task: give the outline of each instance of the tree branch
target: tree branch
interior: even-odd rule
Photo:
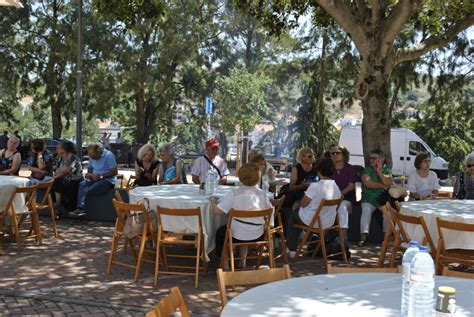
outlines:
[[[388,48],[392,47],[394,40],[415,10],[417,6],[421,4],[421,0],[412,1],[414,0],[402,0],[399,1],[383,24],[383,27],[386,32],[383,41],[383,51],[387,52]]]
[[[361,56],[365,57],[366,53],[365,44],[367,43],[367,39],[365,34],[358,20],[362,21],[363,17],[359,15],[354,14],[353,10],[349,6],[343,2],[338,0],[316,0],[316,1],[324,11],[328,14],[342,27],[352,40],[357,48]]]
[[[440,35],[427,38],[426,40],[413,47],[398,49],[397,54],[395,61],[395,66],[403,62],[417,59],[426,53],[435,49],[442,47],[451,41],[461,32],[474,25],[474,16],[467,17],[467,19],[460,21],[449,28],[445,33]]]

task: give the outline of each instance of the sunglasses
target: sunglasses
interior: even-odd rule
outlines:
[[[421,162],[430,163],[431,163],[431,160],[424,160]]]
[[[375,160],[379,159],[379,157],[370,157],[370,160]]]
[[[469,168],[474,167],[474,164],[467,164],[468,169]]]
[[[331,152],[331,154],[332,156],[339,155],[343,152],[339,151],[334,151],[336,152]]]

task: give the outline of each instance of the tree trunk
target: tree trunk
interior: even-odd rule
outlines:
[[[149,136],[147,132],[145,121],[146,120],[145,115],[145,93],[143,88],[140,88],[136,93],[136,122],[137,126],[136,133],[136,139],[137,143],[144,144],[148,142]]]
[[[51,109],[52,127],[53,133],[52,137],[55,138],[61,138],[62,132],[61,108],[61,105],[56,102],[52,104],[51,105]]]
[[[318,144],[317,153],[318,157],[322,157],[325,139],[323,134],[325,120],[324,115],[324,97],[326,76],[325,75],[325,60],[327,40],[327,35],[325,30],[323,36],[322,49],[320,65],[320,79],[318,97],[318,139],[317,146]]]

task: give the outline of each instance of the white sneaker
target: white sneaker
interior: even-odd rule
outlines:
[[[296,251],[289,251],[288,253],[288,257],[293,259],[293,257],[294,259],[296,255]]]

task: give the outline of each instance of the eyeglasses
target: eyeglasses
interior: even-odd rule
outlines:
[[[431,163],[431,160],[427,159],[426,160],[422,160],[422,162],[430,164],[428,163]]]
[[[375,160],[379,159],[379,157],[370,157],[370,160]]]
[[[474,167],[474,164],[467,164],[467,168],[469,168]]]
[[[334,151],[336,152],[331,152],[331,154],[332,156],[339,155],[343,152],[339,151]]]
[[[306,154],[308,155],[304,155],[304,157],[309,158],[313,158],[313,154]]]

